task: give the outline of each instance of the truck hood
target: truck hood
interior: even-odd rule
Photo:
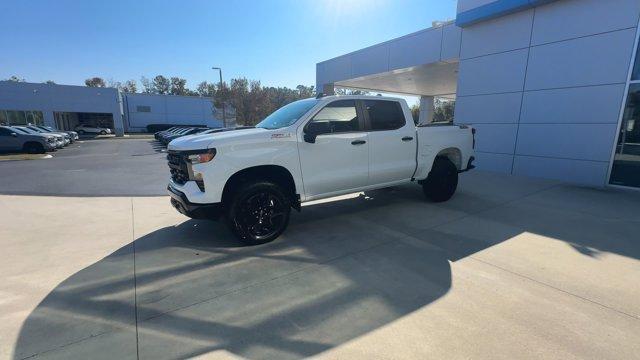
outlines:
[[[263,135],[269,131],[262,128],[239,128],[237,129],[220,129],[220,132],[205,134],[187,135],[171,141],[168,146],[168,150],[176,151],[197,150],[215,147],[215,143],[234,141],[246,139],[251,139]]]

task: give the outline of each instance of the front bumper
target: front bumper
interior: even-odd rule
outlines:
[[[219,218],[223,212],[221,203],[209,203],[203,204],[190,202],[185,194],[179,190],[170,185],[167,188],[169,194],[171,198],[171,204],[177,211],[189,217],[196,219],[209,219],[214,220]]]

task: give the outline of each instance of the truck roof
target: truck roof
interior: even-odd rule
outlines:
[[[397,97],[382,96],[374,95],[326,95],[328,96],[323,96],[319,99],[334,100],[339,99],[348,100],[352,99],[363,100],[384,100],[401,101],[405,101],[404,99]]]

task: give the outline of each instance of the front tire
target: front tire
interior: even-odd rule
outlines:
[[[443,202],[449,200],[454,194],[457,188],[458,180],[458,169],[448,158],[438,157],[434,162],[434,164],[426,180],[423,181],[422,185],[425,196],[432,201],[437,202]]]
[[[291,209],[290,200],[281,187],[274,183],[265,181],[245,184],[240,187],[231,198],[227,207],[226,217],[232,231],[238,239],[250,245],[257,245],[272,241],[284,232],[288,225]]]

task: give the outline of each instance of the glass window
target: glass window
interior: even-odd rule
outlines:
[[[42,125],[44,124],[43,115],[42,111],[33,111],[32,114],[33,114],[34,122],[37,125]]]
[[[392,130],[402,128],[405,124],[405,118],[399,103],[395,101],[373,100],[365,100],[364,104],[370,120],[372,130]]]
[[[629,91],[623,115],[621,126],[619,130],[618,139],[610,180],[611,184],[627,186],[640,187],[640,84],[630,84]]]
[[[352,132],[362,130],[357,113],[355,100],[339,100],[331,103],[326,106],[316,114],[309,124],[307,124],[307,128],[312,127],[320,130],[315,133],[331,133]]]
[[[314,106],[318,103],[318,99],[305,99],[303,100],[295,101],[277,110],[256,125],[257,128],[276,129],[291,125],[304,115]]]
[[[7,118],[6,111],[2,110],[0,110],[0,124],[8,124],[8,120]]]
[[[24,125],[27,123],[26,120],[25,112],[23,111],[17,111],[9,110],[8,112],[7,110],[7,115],[9,124],[14,125]]]

